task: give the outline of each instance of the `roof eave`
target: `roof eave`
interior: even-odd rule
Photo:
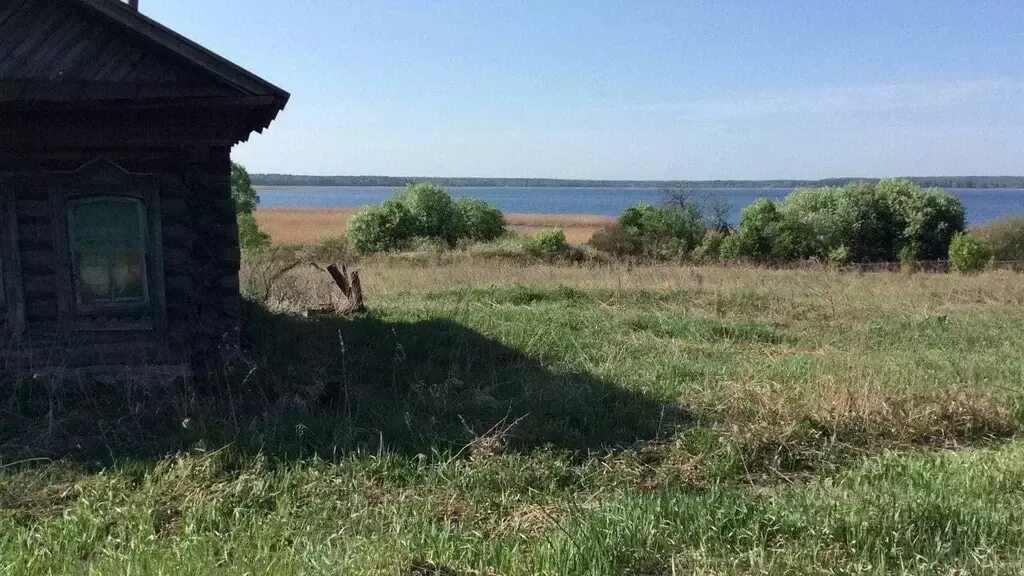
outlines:
[[[274,106],[278,111],[282,110],[290,99],[290,94],[286,91],[181,35],[156,21],[151,19],[118,0],[74,0],[81,5],[137,34],[142,37],[159,45],[163,48],[200,67],[226,84],[248,95],[259,96],[272,96]]]

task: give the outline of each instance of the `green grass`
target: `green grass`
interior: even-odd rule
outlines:
[[[371,301],[372,314],[358,319],[308,318],[251,305],[245,336],[249,358],[205,385],[158,392],[136,386],[56,388],[40,381],[0,383],[0,574],[74,573],[123,574],[726,574],[1019,574],[1024,568],[1024,368],[1024,294],[1016,276],[970,278],[726,272],[706,271],[689,286],[630,290],[581,282],[418,288],[412,285]]]

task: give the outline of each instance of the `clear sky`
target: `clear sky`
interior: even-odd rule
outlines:
[[[293,93],[291,103],[269,130],[234,150],[236,158],[258,173],[662,179],[738,179],[916,175],[1024,175],[1024,3],[1019,0],[876,0],[538,1],[182,0],[140,0],[143,12]]]

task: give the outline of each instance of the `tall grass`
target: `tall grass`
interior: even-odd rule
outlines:
[[[328,276],[305,264],[269,279],[288,264],[246,262],[246,285],[267,297],[247,306],[246,359],[206,384],[161,391],[66,389],[10,381],[0,388],[0,573],[545,574],[817,574],[821,573],[1016,574],[1024,568],[1024,451],[1018,438],[1024,415],[1024,286],[1019,275],[997,271],[967,277],[714,267],[581,265],[521,262],[466,253],[427,257],[381,256],[359,261],[371,314],[357,318],[302,314],[336,300]]]

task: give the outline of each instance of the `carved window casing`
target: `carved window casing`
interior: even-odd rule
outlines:
[[[158,177],[151,175],[130,174],[111,162],[96,161],[75,172],[56,175],[50,189],[56,255],[58,263],[57,288],[59,315],[64,326],[76,331],[138,330],[161,330],[165,324],[162,242]]]

